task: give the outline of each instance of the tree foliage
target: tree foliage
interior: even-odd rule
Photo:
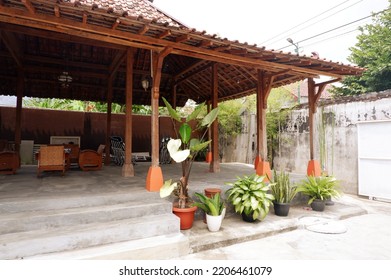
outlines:
[[[357,37],[358,42],[355,46],[350,48],[351,54],[348,59],[351,62],[366,69],[362,76],[350,76],[343,79],[341,87],[334,87],[333,92],[336,95],[356,95],[369,92],[377,92],[391,88],[391,0],[389,0],[389,8],[381,13],[374,15],[372,23],[359,28],[361,32]]]

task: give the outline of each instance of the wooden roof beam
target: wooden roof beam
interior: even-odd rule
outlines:
[[[12,33],[5,31],[1,31],[0,34],[1,37],[8,50],[15,61],[19,69],[23,69],[23,64],[22,60],[23,52],[21,48],[20,44],[16,36]]]
[[[57,5],[55,5],[54,8],[54,13],[57,18],[60,18],[61,16],[60,11],[60,7]]]
[[[182,71],[174,75],[174,79],[177,79],[181,77],[181,76],[186,74],[186,73],[191,71],[196,68],[205,63],[206,62],[202,60],[200,61],[199,61],[182,70]]]
[[[113,78],[115,74],[119,68],[121,64],[122,64],[126,57],[126,52],[120,51],[118,51],[111,64],[109,67],[109,77],[110,79]]]
[[[83,26],[86,26],[88,22],[88,14],[85,12],[83,12],[83,16],[81,17],[83,17],[82,22]]]
[[[176,38],[175,41],[177,43],[185,42],[186,41],[190,39],[190,36],[187,34],[183,34],[185,35],[182,35]]]
[[[150,29],[149,25],[144,25],[138,32],[139,35],[143,35],[148,32],[149,28]]]
[[[209,40],[203,40],[199,43],[198,47],[202,48],[207,47],[213,46],[213,42]]]
[[[111,29],[113,30],[117,29],[117,28],[121,22],[119,18],[117,18],[113,24]]]
[[[173,48],[172,53],[197,58],[234,65],[240,65],[260,69],[275,69],[276,71],[289,68],[299,73],[308,74],[316,74],[339,78],[343,75],[330,72],[292,66],[284,65],[272,62],[258,60],[241,56],[237,56],[212,50],[200,48],[184,44],[179,44],[165,40],[159,40],[155,38],[133,34],[130,36],[128,32],[113,30],[104,27],[96,26],[85,26],[69,19],[59,19],[45,15],[35,15],[32,18],[31,14],[20,11],[15,12],[15,9],[0,6],[0,21],[7,21],[12,23],[25,25],[33,27],[80,36],[112,43],[158,51],[165,47],[169,47]],[[9,16],[11,13],[13,16]]]
[[[158,39],[162,39],[166,37],[171,35],[171,31],[170,30],[166,30],[162,32],[158,35],[157,36]]]
[[[30,0],[22,0],[22,2],[26,8],[31,14],[35,14],[35,9]]]

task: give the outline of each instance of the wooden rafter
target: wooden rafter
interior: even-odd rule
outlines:
[[[164,39],[166,37],[171,35],[171,31],[170,30],[166,30],[162,32],[158,35],[157,36],[158,39]]]
[[[175,41],[177,43],[185,42],[186,41],[190,39],[190,36],[187,34],[183,35],[182,35],[176,38]]]
[[[114,29],[118,29],[117,28],[121,22],[119,18],[117,18],[113,24],[111,29],[116,30]]]
[[[61,15],[60,11],[60,7],[57,5],[55,5],[54,8],[54,13],[57,18],[59,18]]]
[[[271,68],[280,69],[284,69],[291,68],[299,73],[308,74],[314,74],[325,75],[333,77],[341,78],[342,75],[311,69],[265,61],[261,61],[256,59],[224,53],[220,51],[206,49],[164,40],[158,39],[136,34],[131,37],[125,32],[117,30],[113,30],[98,26],[89,27],[67,19],[60,19],[53,17],[37,15],[33,18],[28,14],[21,11],[17,11],[25,17],[34,21],[25,21],[19,17],[7,18],[7,20],[12,22],[39,28],[53,30],[57,32],[64,32],[68,34],[77,34],[88,38],[92,38],[96,40],[107,41],[124,45],[160,51],[162,47],[169,47],[173,49],[172,53],[182,55],[208,60],[251,67],[255,67],[259,69]],[[0,7],[0,21],[5,20],[1,14],[9,12],[10,8]],[[58,28],[59,24],[67,28]],[[47,23],[56,24],[51,25]]]
[[[118,51],[117,52],[110,66],[109,67],[109,72],[110,78],[113,78],[115,74],[119,68],[121,64],[122,64],[126,57],[127,52]],[[132,56],[133,54],[133,50],[131,54]]]
[[[14,34],[6,31],[1,31],[0,34],[2,39],[11,55],[20,69],[23,69],[23,64],[22,59],[23,53],[21,49],[21,46],[18,40]]]
[[[143,35],[148,32],[148,30],[151,28],[147,25],[146,25],[142,26],[142,27],[138,32],[139,35]]]
[[[22,2],[26,8],[31,14],[35,14],[35,9],[30,0],[22,0]]]

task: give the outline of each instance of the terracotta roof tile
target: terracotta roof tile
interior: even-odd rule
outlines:
[[[91,8],[96,7],[101,10],[106,10],[107,12],[122,15],[126,12],[129,16],[137,18],[140,17],[147,20],[155,20],[161,24],[167,24],[173,27],[184,27],[183,24],[173,19],[169,16],[152,5],[151,1],[145,0],[69,0],[67,1],[65,0],[64,3],[80,4]]]

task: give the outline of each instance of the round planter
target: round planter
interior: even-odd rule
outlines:
[[[280,216],[288,216],[290,208],[290,203],[280,203],[274,202],[274,209],[275,215]]]
[[[325,207],[325,202],[324,200],[316,199],[311,203],[311,206],[312,210],[321,212],[324,211]]]
[[[216,194],[219,193],[221,194],[221,189],[219,188],[206,188],[204,191],[205,195],[210,198]]]
[[[213,216],[206,214],[206,218],[208,230],[212,232],[220,231],[219,230],[220,228],[222,223],[222,219],[223,219],[222,215],[217,216]]]
[[[189,229],[191,228],[193,224],[195,211],[197,210],[197,207],[195,206],[187,208],[178,208],[174,206],[173,209],[173,213],[180,218],[180,229],[183,230]]]
[[[252,213],[250,215],[246,215],[244,212],[240,215],[242,215],[243,222],[244,221],[252,223],[256,221],[254,218],[253,220]]]

